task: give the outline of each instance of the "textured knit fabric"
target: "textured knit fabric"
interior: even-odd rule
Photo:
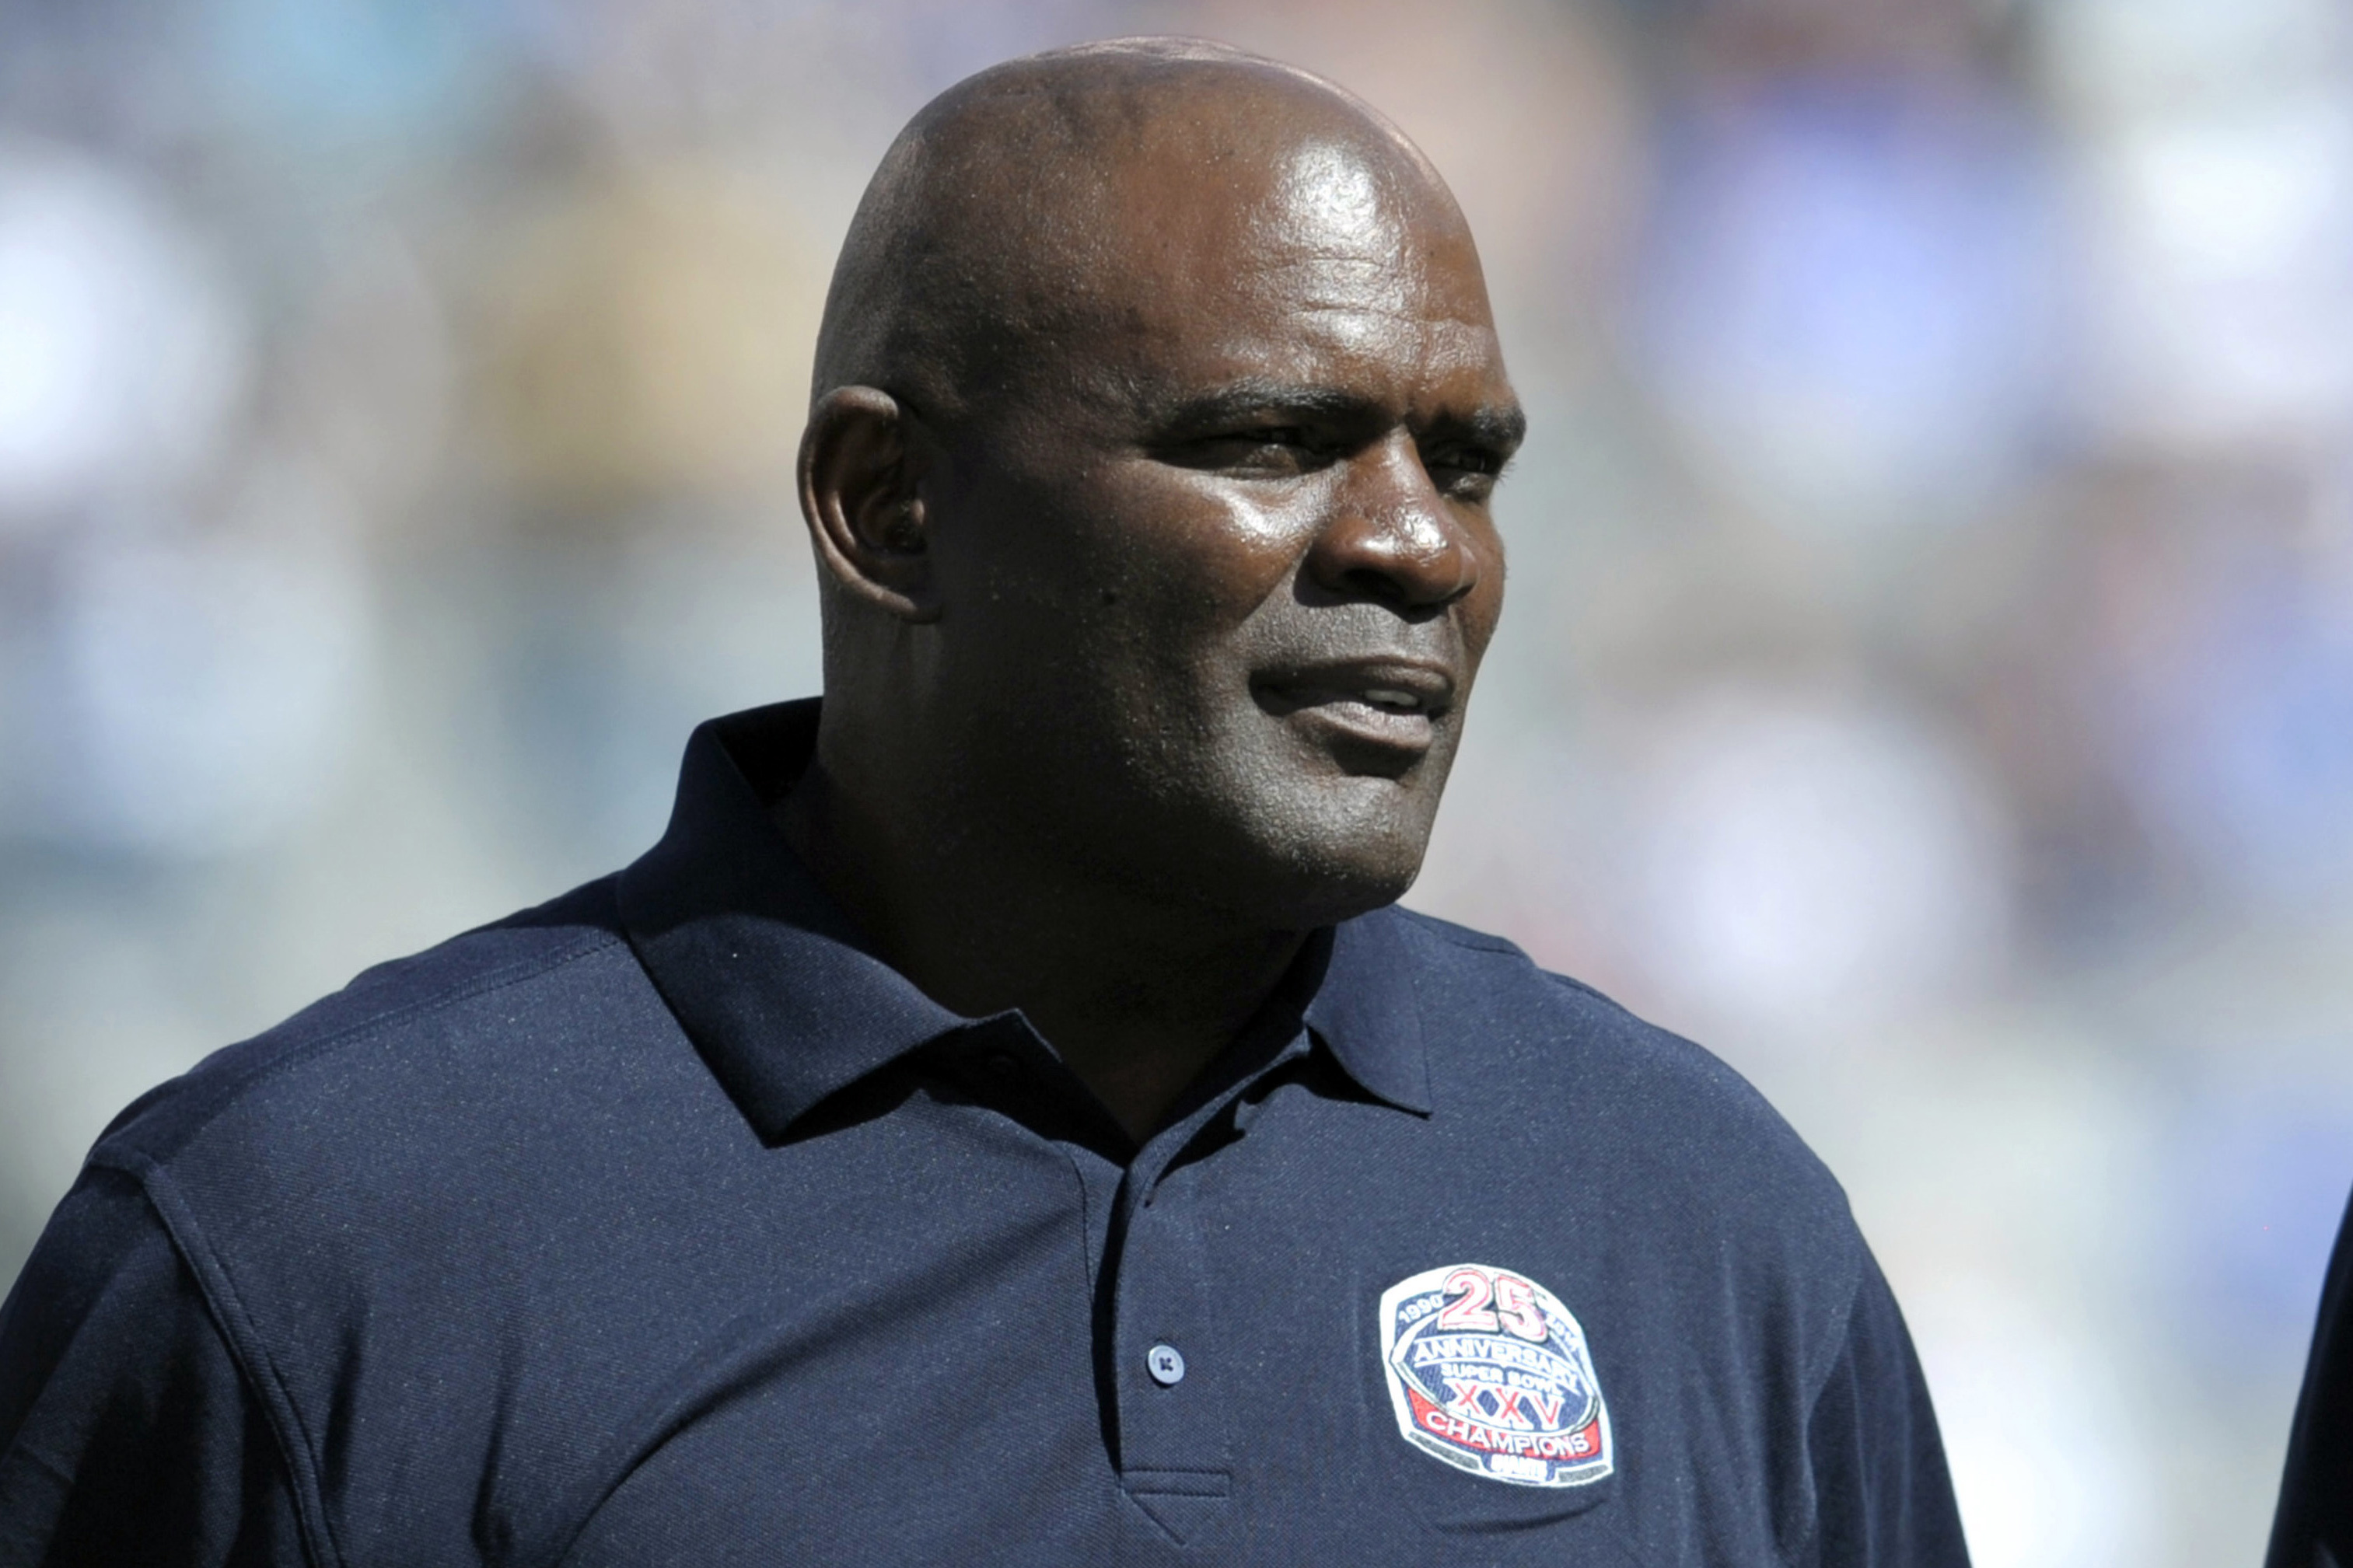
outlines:
[[[1019,1016],[957,1017],[869,952],[788,850],[766,810],[807,765],[817,710],[802,702],[714,721],[691,741],[670,833],[638,864],[549,904],[388,966],[134,1103],[102,1137],[0,1315],[0,1564],[1492,1564],[1958,1565],[1966,1561],[1932,1414],[1899,1314],[1832,1179],[1756,1094],[1720,1062],[1490,938],[1391,909],[1320,933],[1261,1016],[1139,1150]]]

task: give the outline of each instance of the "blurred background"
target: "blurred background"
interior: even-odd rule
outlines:
[[[1029,0],[0,0],[0,1282],[12,1277],[102,1123],[140,1090],[388,957],[611,868],[659,835],[679,746],[698,718],[818,687],[811,572],[787,481],[822,284],[860,188],[892,133],[934,91],[998,58],[1095,36],[1177,30],[1232,40],[1330,73],[1394,115],[1453,182],[1479,235],[1534,438],[1503,496],[1514,589],[1418,906],[1499,931],[1722,1052],[1775,1099],[1841,1175],[1914,1321],[1985,1568],[2256,1562],[2330,1236],[2353,1179],[2353,11],[2331,0],[1355,0],[1287,5]]]

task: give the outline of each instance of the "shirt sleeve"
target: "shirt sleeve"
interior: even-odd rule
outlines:
[[[127,1174],[90,1167],[59,1207],[0,1312],[0,1566],[149,1563],[158,1568],[258,1568],[306,1563],[292,1491],[266,1407],[252,1394],[194,1278],[140,1185]]]
[[[2305,1381],[2291,1429],[2286,1464],[2267,1558],[2267,1568],[2316,1568],[2353,1563],[2353,1206],[2349,1206],[2328,1268]]]
[[[1827,1568],[1968,1568],[1968,1552],[1931,1401],[1900,1310],[1876,1264],[1866,1258],[1842,1351],[1815,1402],[1808,1430],[1809,1456],[1816,1487],[1816,1526],[1811,1552],[1801,1561]]]

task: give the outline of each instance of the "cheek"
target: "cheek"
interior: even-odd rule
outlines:
[[[1500,619],[1505,594],[1506,569],[1504,547],[1491,523],[1482,523],[1472,531],[1480,565],[1478,585],[1455,607],[1456,621],[1474,670],[1493,637]]]
[[[1289,582],[1312,534],[1316,508],[1309,483],[1248,484],[1141,463],[1098,486],[1087,537],[1074,542],[1094,581],[1096,605],[1106,619],[1141,635],[1196,635],[1237,627]]]

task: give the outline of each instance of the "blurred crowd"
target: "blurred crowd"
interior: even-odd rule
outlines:
[[[680,744],[700,717],[817,689],[815,602],[789,478],[826,269],[864,180],[895,128],[934,91],[995,58],[1096,36],[1195,32],[1322,69],[1396,117],[1455,185],[1480,240],[1533,438],[1501,495],[1513,586],[1430,868],[1409,903],[1500,932],[1719,1050],[1773,1096],[1841,1177],[1913,1319],[1986,1568],[2254,1562],[2329,1239],[2353,1179],[2353,12],[2332,0],[0,0],[0,1283],[9,1279],[100,1127],[139,1091],[383,959],[551,894],[632,857],[659,832]]]

